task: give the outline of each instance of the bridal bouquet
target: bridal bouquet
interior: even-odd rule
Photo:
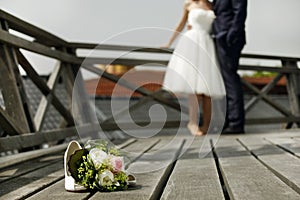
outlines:
[[[102,140],[91,140],[87,142],[84,148],[76,151],[70,158],[68,164],[70,173],[77,183],[89,189],[103,191],[109,191],[122,190],[127,189],[128,183],[131,175],[127,175],[127,174],[124,168],[124,158],[119,155],[119,151],[113,146]]]

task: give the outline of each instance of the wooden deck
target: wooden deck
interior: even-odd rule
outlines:
[[[229,135],[220,137],[215,148],[205,150],[210,152],[203,158],[199,160],[199,150],[204,137],[194,138],[184,133],[180,136],[159,136],[146,139],[129,139],[125,141],[115,141],[122,149],[135,154],[131,155],[127,166],[130,171],[136,172],[137,185],[126,191],[108,193],[92,192],[75,193],[64,191],[63,159],[64,147],[58,148],[54,151],[48,151],[45,155],[8,166],[0,169],[0,199],[83,199],[213,199],[251,199],[255,200],[262,199],[300,199],[300,131],[296,130],[281,133],[263,134]],[[182,153],[175,162],[168,163]],[[151,152],[159,156],[149,156]],[[166,150],[158,153],[162,149]]]
[[[87,192],[77,193],[65,192],[64,187],[63,155],[67,144],[58,145],[54,147],[4,157],[0,157],[0,199],[132,199],[272,199],[300,199],[300,130],[281,133],[222,136],[215,147],[216,138],[201,137],[194,140],[184,129],[179,135],[167,128],[177,128],[182,119],[161,121],[155,116],[157,126],[163,123],[166,134],[145,139],[130,139],[114,142],[125,151],[131,152],[127,166],[129,171],[136,172],[137,185],[126,191],[107,193],[95,193]],[[24,151],[46,143],[58,144],[63,140],[76,136],[78,129],[88,135],[95,132],[95,122],[99,119],[94,119],[89,99],[85,93],[81,68],[145,96],[137,103],[132,105],[127,109],[138,114],[131,115],[142,126],[149,124],[149,116],[145,119],[140,118],[140,113],[145,114],[148,109],[136,109],[150,105],[153,100],[171,108],[178,114],[187,113],[187,108],[174,101],[161,90],[152,92],[94,66],[100,64],[135,66],[156,65],[167,65],[168,59],[156,60],[154,55],[170,54],[173,49],[159,49],[151,47],[111,45],[69,42],[18,18],[0,9],[0,52],[4,52],[0,55],[0,126],[0,154],[5,155],[11,151]],[[247,119],[247,125],[262,124],[286,123],[285,128],[300,127],[299,85],[300,69],[296,66],[300,58],[262,55],[242,54],[243,59],[275,60],[283,64],[279,67],[248,65],[240,65],[239,70],[264,71],[278,72],[278,75],[261,90],[244,80],[243,85],[255,94],[245,105],[246,112],[250,111],[261,99],[277,111],[281,117],[272,116],[267,118],[257,113],[253,118]],[[23,50],[55,60],[56,63],[47,81],[40,76],[31,62],[24,54]],[[123,53],[133,52],[148,56],[137,58],[88,57],[81,55],[78,50],[97,50]],[[271,98],[268,94],[284,76],[287,81],[287,90],[290,108],[288,108]],[[28,95],[19,70],[20,65],[43,97],[38,98],[38,108],[33,111]],[[109,116],[99,117],[102,130],[109,131],[120,130],[119,125]],[[54,107],[61,120],[55,123],[60,129],[44,130],[48,115]],[[60,82],[64,84],[65,98],[59,98],[57,89]],[[208,143],[200,152],[208,154],[203,158],[199,159],[199,150],[204,140]],[[15,31],[29,37],[22,37],[11,33]],[[122,109],[115,115],[122,116],[126,111]],[[137,136],[144,136],[147,131],[139,131]],[[122,125],[127,126],[127,121],[121,121]],[[75,127],[74,120],[79,123]]]

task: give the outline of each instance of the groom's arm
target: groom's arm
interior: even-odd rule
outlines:
[[[239,33],[243,32],[245,28],[245,22],[247,14],[247,0],[231,0],[234,15],[232,24],[228,31],[227,38],[227,44],[231,45],[232,44],[237,40],[237,35],[238,37]]]

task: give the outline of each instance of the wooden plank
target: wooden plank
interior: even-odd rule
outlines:
[[[240,193],[246,193],[240,198],[249,199],[268,199],[272,197],[267,195],[260,197],[260,192],[265,189],[267,193],[273,190],[273,199],[299,199],[300,196],[291,196],[296,194],[291,192],[288,186],[284,184],[274,176],[270,180],[268,175],[270,172],[268,169],[266,173],[261,173],[261,170],[252,165],[249,161],[245,162],[246,158],[251,157],[257,164],[258,162],[254,157],[249,155],[249,152],[244,153],[245,149],[237,142],[238,149],[232,142],[237,137],[236,135],[231,137],[226,137],[228,142],[221,141],[220,151],[224,156],[218,159],[223,159],[223,168],[231,169],[232,176],[229,180],[233,181],[233,177],[237,178],[233,184],[240,188]],[[20,186],[20,182],[18,189],[16,186],[17,193],[6,193],[12,196],[4,196],[14,200],[17,197],[32,197],[32,199],[46,198],[67,199],[85,199],[90,197],[93,195],[92,199],[119,199],[140,199],[142,198],[149,199],[149,195],[144,194],[149,192],[148,186],[156,189],[158,191],[157,187],[163,187],[163,183],[158,185],[152,180],[161,177],[157,172],[158,171],[142,174],[137,174],[138,183],[137,187],[133,187],[126,191],[110,193],[98,193],[94,194],[86,193],[72,193],[64,191],[64,186],[63,171],[59,172],[58,171],[53,171],[53,176],[61,178],[45,177],[35,179],[36,176],[28,175],[23,180],[21,176],[19,181],[28,180],[30,176],[31,178],[30,182],[27,182],[27,186]],[[138,152],[137,156],[142,155],[141,148],[148,146],[148,151],[154,151],[163,147],[170,141],[170,137],[159,137],[159,143],[153,148],[149,147],[156,142],[155,140],[153,144],[149,144],[150,139],[145,139],[131,143],[134,141],[128,141],[128,151],[131,147],[131,152]],[[197,152],[197,149],[189,149],[182,159],[185,162],[190,159],[190,154]],[[294,135],[297,136],[295,131],[288,131],[287,133],[278,135],[282,137],[290,137]],[[137,162],[141,161],[144,164],[149,164],[149,159],[144,160],[144,155]],[[196,165],[195,168],[199,168],[211,166],[209,162],[199,166]],[[206,195],[200,194],[200,191],[196,199],[203,197],[205,200]],[[181,159],[176,164],[173,173],[176,173],[176,167],[180,165]],[[255,178],[255,186],[259,189],[254,191],[253,187],[254,181],[251,180]],[[252,179],[249,178],[248,171],[251,171]],[[193,175],[197,177],[194,170],[191,174],[193,180]],[[249,136],[244,135],[238,138],[248,138]],[[173,152],[179,149],[174,148],[170,148]],[[210,181],[206,187],[211,187],[211,183]],[[167,192],[169,186],[167,186],[164,192]],[[261,138],[260,135],[255,135],[255,137]],[[132,166],[135,167],[144,166],[140,164],[140,166]],[[181,167],[188,166],[190,165],[184,165]],[[133,144],[139,145],[135,147]],[[40,176],[42,172],[37,174]],[[198,187],[200,190],[204,188]],[[196,163],[198,162],[193,162],[192,165]],[[253,195],[248,195],[249,192]],[[156,195],[155,199],[159,198]],[[203,178],[203,180],[203,185],[205,182]],[[166,197],[164,194],[162,197]],[[172,174],[170,179],[172,179]],[[211,178],[210,176],[206,178]]]
[[[280,147],[281,148],[282,148],[294,155],[300,158],[300,141],[296,139],[288,138],[280,138],[272,137],[268,137],[265,139]]]
[[[257,94],[261,96],[263,100],[277,110],[281,113],[286,116],[293,117],[292,113],[279,104],[274,101],[269,97],[265,94],[261,93],[259,89],[251,84],[242,79],[241,78],[242,83],[248,88]]]
[[[299,140],[298,140],[294,138],[268,138],[266,139],[274,144],[275,144],[281,148],[282,148],[294,155],[300,158],[300,144]]]
[[[68,92],[71,104],[73,115],[76,116],[76,121],[78,124],[91,123],[97,123],[98,121],[97,117],[95,117],[95,114],[92,109],[90,100],[86,92],[85,85],[80,69],[80,66],[76,65],[66,64],[64,68],[65,73],[63,74],[65,75],[63,80],[64,80],[67,86],[66,88]]]
[[[128,166],[133,162],[143,155],[144,153],[149,151],[161,141],[157,138],[153,139],[142,139],[136,140],[136,142],[127,146],[121,150],[125,155],[126,157],[125,162],[125,166],[127,170],[128,168]]]
[[[181,148],[180,148],[183,143],[182,138],[177,140],[171,141],[170,145],[166,151],[160,153],[160,157],[153,157],[149,154],[144,155],[135,162],[129,166],[129,171],[146,171],[143,173],[136,173],[137,182],[137,186],[132,188],[129,190],[111,193],[97,193],[90,199],[153,199],[159,199],[165,184],[171,172],[173,167],[170,163],[176,158],[179,153]],[[158,153],[161,146],[157,148],[155,146],[153,149],[153,153]],[[163,147],[170,142],[169,140],[160,140],[164,143]],[[161,168],[157,168],[155,171],[153,166],[161,166]]]
[[[62,145],[57,145],[54,147],[43,149],[36,150],[22,153],[12,155],[4,157],[1,157],[0,165],[0,169],[14,165],[21,162],[27,161],[31,159],[37,158],[42,156],[52,154],[53,152],[55,153],[63,150],[66,149],[67,145],[68,144],[60,144]]]
[[[82,63],[89,64],[116,64],[133,65],[149,63],[154,63],[167,64],[168,61],[153,60],[145,59],[130,59],[124,58],[120,59],[108,58],[90,58],[86,59],[85,57],[77,57],[73,55],[57,50],[50,48],[47,46],[34,42],[25,40],[25,39],[15,36],[4,31],[0,30],[0,41],[7,44],[11,45],[15,47],[20,48],[36,53],[59,60],[64,62],[81,65]]]
[[[262,94],[267,94],[271,89],[275,87],[277,83],[283,76],[283,74],[278,74],[276,77],[263,88],[262,87],[261,94],[257,94],[259,95],[253,97],[246,103],[245,107],[245,111],[248,112],[250,111],[248,110],[251,110],[256,103],[262,98],[261,95]]]
[[[71,137],[77,136],[77,132],[85,133],[86,134],[86,138],[90,136],[88,135],[94,132],[94,131],[99,129],[98,124],[86,124],[79,126],[75,127],[71,127],[58,129],[41,132],[30,133],[18,136],[6,137],[4,137],[0,138],[0,152],[29,147],[35,146],[44,143],[57,141]]]
[[[66,147],[65,145],[64,148],[56,148],[51,151],[48,151],[48,154],[45,154],[37,158],[32,159],[31,160],[29,156],[28,159],[21,163],[11,165],[5,168],[0,170],[0,183],[3,184],[8,184],[10,180],[11,180],[17,177],[28,174],[28,173],[33,172],[41,168],[43,168],[55,163],[61,162],[63,159],[63,150],[67,148]],[[26,156],[28,155],[24,155],[22,156]]]
[[[152,48],[140,46],[117,45],[113,45],[101,44],[101,45],[93,43],[81,43],[71,42],[70,44],[69,42],[69,47],[77,49],[92,49],[107,50],[111,50],[130,51],[139,50],[143,52],[148,52],[148,50],[152,52],[152,51],[156,53],[161,53],[162,51],[166,53],[172,53],[173,49],[168,49]],[[252,54],[241,54],[241,57],[244,58],[264,59],[279,60],[283,59],[288,60],[300,60],[300,59],[295,57],[277,56],[264,55]],[[165,52],[164,50],[170,50]]]
[[[17,36],[15,36],[4,31],[0,30],[0,41],[7,44],[11,45],[15,47],[24,49],[30,51],[49,57],[57,59],[61,61],[78,64],[82,64],[83,60],[69,54],[62,52],[41,44],[35,42],[29,41],[26,40]]]
[[[30,77],[30,78],[37,87],[42,93],[42,94],[48,98],[49,95],[52,95],[49,97],[49,101],[51,97],[51,99],[53,105],[56,109],[65,119],[68,123],[70,125],[74,125],[74,121],[72,115],[69,110],[68,111],[60,101],[58,97],[54,94],[54,91],[49,88],[45,82],[38,74],[34,69],[29,62],[22,53],[18,50],[19,51],[16,51],[18,59],[21,65],[26,72],[28,77]]]
[[[51,94],[47,96],[47,98],[44,96],[43,96],[40,102],[35,116],[34,115],[34,120],[36,127],[37,131],[40,131],[42,128],[43,123],[46,115],[46,113],[51,103],[52,99],[52,94]],[[57,63],[49,78],[47,82],[47,86],[48,86],[50,90],[54,91],[60,77],[60,76],[62,69],[61,64],[62,63],[58,62]]]
[[[64,180],[61,180],[56,183],[37,193],[31,196],[29,199],[85,199],[91,196],[92,195],[88,192],[79,193],[69,192],[65,191],[64,186]],[[155,139],[150,141],[148,140],[143,140],[135,141],[134,143],[130,143],[129,145],[124,147],[124,151],[131,152],[138,152],[135,154],[130,154],[134,156],[130,158],[130,160],[134,160],[137,158],[146,151],[147,151],[155,145],[158,141],[159,140]],[[101,194],[101,195],[106,193],[98,193]],[[110,194],[114,194],[116,193],[112,193]]]
[[[50,165],[45,168],[39,169],[34,174],[26,175],[19,177],[15,181],[10,183],[9,185],[5,185],[1,190],[1,191],[5,191],[6,193],[0,196],[1,199],[24,199],[32,193],[34,193],[55,183],[63,178],[62,174],[64,173],[63,167],[62,163],[58,164],[56,163],[51,165]],[[63,199],[61,198],[56,198],[59,199]]]
[[[64,66],[63,80],[65,84],[65,87],[69,96],[69,101],[70,99],[73,115],[74,116],[76,116],[76,121],[78,124],[82,124],[91,122],[94,123],[98,122],[98,119],[97,119],[92,111],[91,104],[85,88],[84,86],[85,84],[81,73],[80,66],[81,65],[78,65],[66,63]],[[73,49],[65,48],[65,46],[62,50],[62,51],[70,54],[76,56],[76,55]]]
[[[38,190],[37,193],[36,193],[26,199],[32,200],[37,199],[35,200],[46,199],[50,199],[63,200],[67,199],[78,200],[89,199],[87,198],[91,196],[90,192],[85,191],[83,192],[69,192],[65,191],[64,180],[65,179],[63,179],[59,181],[39,192]]]
[[[300,159],[299,159],[274,145],[264,140],[258,140],[255,138],[245,138],[240,141],[245,145],[247,149],[251,152],[269,169],[284,182],[300,194]]]
[[[287,199],[299,199],[300,195],[284,183],[268,169],[262,164],[254,157],[236,140],[236,136],[226,139],[226,137],[220,139],[217,144],[216,151],[218,158],[222,174],[230,199],[238,199],[257,200],[272,199],[276,200]]]
[[[109,64],[113,65],[117,64],[129,66],[133,66],[149,64],[154,63],[158,66],[164,65],[165,67],[168,63],[168,60],[163,60],[145,59],[141,59],[123,58],[103,58],[91,57],[83,58],[85,57],[80,57],[78,58],[84,59],[84,63],[85,65],[102,64]]]
[[[19,133],[19,134],[29,132],[29,128],[27,122],[26,117],[23,106],[22,106],[20,94],[17,85],[16,81],[12,75],[10,70],[9,69],[9,65],[7,60],[3,60],[7,58],[6,57],[3,45],[0,45],[0,71],[1,69],[0,78],[0,84],[6,87],[2,87],[2,92],[3,98],[5,105],[5,111],[11,118],[10,122],[11,121],[18,121],[18,123],[15,122],[13,123],[18,125],[18,128],[13,128],[16,130],[21,130],[21,132],[16,132]]]
[[[73,128],[69,128],[66,130],[54,130],[56,132],[53,132],[53,130],[45,132],[41,133],[32,133],[24,134],[19,136],[15,136],[0,138],[0,152],[3,152],[11,150],[27,148],[28,147],[33,147],[45,143],[58,141],[66,138],[71,137],[77,136],[77,135]]]
[[[199,152],[201,144],[204,140],[196,138],[193,143],[186,151],[184,155],[177,161],[174,169],[169,179],[166,187],[164,191],[161,199],[203,199],[207,200],[212,199],[224,199],[222,189],[213,156],[212,156],[211,152],[206,152],[209,154],[204,158],[199,159]]]
[[[294,138],[298,136],[300,136],[300,133],[298,129],[279,129],[275,130],[271,130],[267,132],[255,133],[238,134],[230,134],[226,135],[222,134],[220,139],[236,140],[241,138],[241,139],[250,137],[252,138],[256,138],[262,140],[266,138]]]
[[[142,46],[129,46],[117,45],[105,44],[87,43],[75,43],[73,42],[68,44],[68,47],[75,49],[86,49],[101,50],[120,51],[134,52],[153,53],[164,53],[171,54],[173,51],[173,49],[165,49],[153,47],[154,48]]]
[[[45,162],[40,162],[46,159],[40,157],[57,155],[60,156],[60,152],[61,152],[66,149],[68,144],[64,143],[64,144],[57,145],[49,148],[44,149],[40,149],[32,151],[16,154],[4,157],[1,158],[0,167],[0,174],[7,174],[6,171],[11,171],[19,167],[20,168],[17,173],[18,174],[13,174],[14,177],[18,175],[26,173],[28,171],[23,171],[27,168],[34,167],[32,168],[40,167],[38,163],[42,164]],[[129,139],[127,140],[122,140],[120,145],[120,141],[114,141],[114,143],[116,142],[119,144],[115,145],[119,148],[123,148],[126,147],[137,141],[134,139]],[[78,139],[81,143],[86,142],[86,141],[91,138],[86,138],[82,139]],[[7,176],[6,178],[2,176],[0,179],[0,182],[5,179],[7,179]],[[34,160],[31,159],[36,159]]]
[[[242,54],[241,57],[246,58],[262,59],[280,60],[282,59],[287,60],[297,60],[299,61],[300,59],[295,57],[279,56],[264,55],[250,54]]]
[[[300,120],[300,117],[288,116],[290,117],[286,116],[288,117],[276,117],[260,118],[250,118],[246,119],[246,124],[250,125],[257,124],[272,124],[281,123],[298,122],[299,124]]]
[[[287,73],[289,74],[294,73],[299,74],[300,72],[300,70],[298,69],[293,68],[289,67],[278,67],[262,66],[246,65],[239,65],[239,70],[243,70],[260,71],[276,72],[279,73]]]
[[[299,137],[300,135],[299,129],[279,129],[277,130],[272,130],[271,132],[267,133],[261,133],[253,134],[253,136],[260,138],[268,138],[272,137],[281,138],[292,138]],[[246,137],[250,136],[246,134],[245,137]],[[243,136],[238,136],[241,137]]]
[[[300,115],[300,83],[299,81],[300,75],[292,73],[293,74],[288,74],[286,75],[287,89],[290,107],[293,115],[299,117]],[[291,68],[299,69],[296,61],[293,62],[282,60],[283,65],[287,66]],[[290,125],[286,128],[291,128],[292,126],[292,124],[288,124]],[[300,123],[298,123],[297,126],[300,127]]]
[[[62,72],[62,76],[61,76],[63,83],[63,85],[65,89],[67,95],[66,96],[68,102],[70,102],[69,109],[70,107],[73,115],[74,116],[76,116],[76,122],[78,125],[78,118],[81,118],[81,112],[79,115],[75,115],[76,111],[76,109],[72,100],[74,83],[74,75],[70,68],[69,64],[63,63],[62,64],[62,68],[63,66]]]
[[[2,174],[7,173],[5,174],[11,173],[12,170],[18,169],[18,166],[22,168],[14,174],[14,179],[11,178],[7,183],[7,187],[2,187],[0,194],[0,198],[7,199],[14,199],[25,198],[30,196],[54,184],[58,181],[63,182],[64,173],[63,166],[63,151],[55,154],[49,154],[41,158],[36,159],[32,161],[25,162],[13,167],[6,169]],[[137,140],[129,140],[119,145],[120,148],[126,145],[130,145]],[[64,190],[64,185],[63,185],[56,191]],[[1,196],[2,191],[4,196]],[[14,187],[9,187],[12,185]]]
[[[2,170],[1,174],[7,174],[12,173],[9,179],[5,179],[5,186],[1,187],[0,198],[7,199],[25,198],[27,196],[46,187],[63,178],[63,150],[58,150],[61,152],[53,152],[43,157],[13,166],[4,170]]]
[[[23,132],[23,131],[8,114],[4,111],[2,107],[0,107],[0,117],[1,125],[2,129],[6,131],[8,134],[13,136],[14,135],[22,134]]]
[[[37,27],[6,12],[0,9],[0,18],[3,19],[8,22],[9,26],[9,28],[25,34],[35,38],[41,42],[42,42],[48,45],[55,46],[62,46],[67,44],[67,42],[66,42],[60,38]]]
[[[15,103],[21,104],[20,105],[14,105],[13,109],[18,109],[18,107],[17,106],[21,107],[23,111],[24,112],[24,116],[20,115],[15,119],[22,123],[21,126],[26,127],[25,132],[36,131],[35,126],[33,122],[33,116],[27,96],[23,82],[23,81],[18,65],[19,65],[17,60],[16,55],[15,49],[9,46],[5,45],[3,45],[3,50],[4,50],[7,67],[10,72],[10,74],[14,83],[10,83],[16,87],[19,95],[19,97],[17,97],[16,95]],[[2,29],[3,30],[7,32],[9,31],[8,23],[7,25],[6,21],[1,21]],[[17,111],[21,114],[22,111]],[[19,98],[19,102],[17,102],[18,98]],[[25,122],[22,121],[24,120]]]
[[[122,130],[124,131],[129,130],[133,130],[137,128],[138,125],[138,127],[142,127],[145,129],[162,128],[160,127],[166,128],[170,128],[185,127],[187,124],[187,122],[183,122],[179,120],[165,121],[167,122],[159,121],[151,121],[151,122],[148,119],[147,121],[135,121],[134,125],[132,122],[110,122],[100,123],[101,129],[105,131]],[[152,126],[147,127],[150,123],[152,124],[150,125]]]

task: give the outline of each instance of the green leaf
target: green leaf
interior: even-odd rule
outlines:
[[[73,153],[70,157],[69,163],[68,161],[69,170],[72,176],[75,180],[76,182],[80,181],[79,177],[78,176],[78,168],[83,160],[82,161],[82,156],[84,156],[88,154],[88,151],[84,149],[82,149],[75,151],[74,154]]]

